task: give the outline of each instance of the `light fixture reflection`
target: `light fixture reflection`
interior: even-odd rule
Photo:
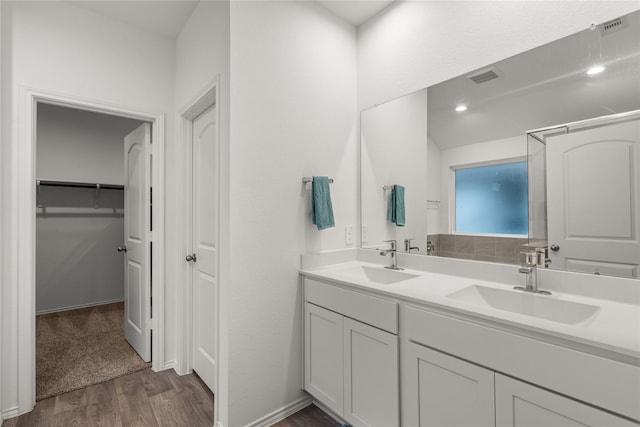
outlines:
[[[594,66],[589,69],[588,68],[587,74],[590,75],[595,75],[600,73],[604,71],[606,67],[599,65],[595,66]]]
[[[460,112],[466,111],[467,110],[467,106],[465,105],[460,105],[455,108],[455,111]]]

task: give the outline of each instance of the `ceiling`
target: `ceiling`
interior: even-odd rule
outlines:
[[[389,6],[395,0],[315,0],[331,11],[336,15],[342,18],[353,25],[358,26],[365,22]]]
[[[74,0],[69,3],[122,22],[124,22],[146,31],[174,39],[177,37],[197,5],[198,1],[190,0]],[[333,13],[355,26],[359,26],[391,4],[395,0],[317,0],[317,2]]]
[[[187,0],[163,0],[159,1],[137,0],[77,0],[68,2],[75,5],[119,21],[124,22],[146,31],[174,39],[177,38],[199,1]]]
[[[441,149],[523,135],[526,131],[633,110],[640,108],[640,11],[625,16],[622,28],[608,33],[602,33],[602,24],[595,29],[588,29],[482,68],[451,79],[428,88],[428,135]],[[472,82],[468,77],[493,67],[501,77],[479,84]],[[606,65],[606,70],[600,74],[590,76],[585,73],[594,64]],[[466,104],[469,108],[461,113],[454,111],[457,104]]]

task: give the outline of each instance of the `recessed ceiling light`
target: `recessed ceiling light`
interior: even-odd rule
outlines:
[[[467,110],[467,106],[465,105],[460,105],[455,108],[455,111],[460,112],[466,111]]]
[[[589,75],[593,75],[598,74],[604,71],[606,67],[599,65],[595,66],[594,66],[589,69],[588,68],[587,74]]]

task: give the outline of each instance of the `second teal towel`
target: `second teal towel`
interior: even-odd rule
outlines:
[[[312,183],[312,211],[313,223],[317,226],[318,230],[321,230],[335,226],[333,211],[330,193],[329,178],[325,176],[314,176]]]
[[[387,216],[389,221],[396,224],[398,226],[405,226],[405,204],[404,197],[405,187],[398,185],[394,185],[392,190],[391,190],[388,207],[388,214]]]

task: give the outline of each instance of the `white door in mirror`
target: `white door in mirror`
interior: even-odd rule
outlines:
[[[635,120],[551,137],[547,139],[547,179],[548,241],[552,249],[549,253],[552,268],[596,274],[602,274],[626,277],[640,277],[640,150],[640,120]]]

